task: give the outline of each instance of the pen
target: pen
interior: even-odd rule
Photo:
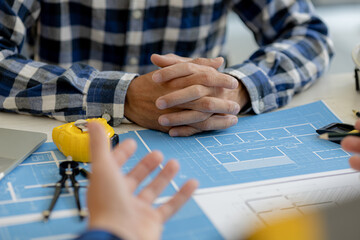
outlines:
[[[360,117],[360,112],[356,110],[352,110],[356,117]]]
[[[347,136],[355,136],[360,137],[360,132],[356,130],[348,133],[326,133],[319,135],[320,140],[321,139],[333,141],[340,141]]]

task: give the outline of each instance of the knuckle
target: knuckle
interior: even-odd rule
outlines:
[[[215,103],[209,99],[204,99],[202,103],[202,108],[205,110],[207,110],[211,112],[215,110]]]
[[[227,103],[226,106],[227,104],[227,113],[231,114],[235,112],[235,104],[231,103]]]
[[[194,73],[196,70],[196,64],[192,63],[187,63],[189,62],[185,63],[186,67],[188,71]]]
[[[197,58],[192,61],[197,64],[202,65],[206,63],[206,59],[202,58]]]
[[[212,86],[213,84],[213,74],[210,73],[206,71],[201,73],[200,74],[199,79],[202,79],[200,80],[204,83],[203,84]]]
[[[197,97],[201,97],[202,95],[202,91],[203,93],[202,88],[202,86],[200,85],[195,85],[192,87],[193,91],[193,95]]]
[[[206,120],[208,121],[204,121],[200,123],[200,128],[205,131],[212,130],[212,124],[210,120]]]

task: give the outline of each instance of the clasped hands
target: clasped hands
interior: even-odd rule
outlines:
[[[204,58],[191,59],[177,56],[173,54],[162,55],[152,54],[151,61],[161,69],[140,76],[134,79],[131,83],[128,89],[125,102],[125,117],[141,126],[152,129],[168,132],[170,136],[189,136],[202,131],[225,129],[236,124],[238,119],[236,115],[238,114],[242,107],[246,105],[249,100],[249,95],[243,85],[235,78],[227,74],[222,73],[217,70],[223,63],[223,58],[208,59]]]

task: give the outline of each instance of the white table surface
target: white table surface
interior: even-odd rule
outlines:
[[[305,91],[299,94],[295,95],[291,102],[285,108],[294,107],[319,100],[323,100],[343,122],[353,124],[357,119],[353,114],[352,109],[360,110],[360,92],[355,91],[355,82],[353,73],[348,73],[344,74],[327,75],[317,81],[315,84]],[[46,133],[48,137],[47,141],[52,141],[51,134],[53,128],[62,124],[62,122],[45,117],[39,117],[10,113],[0,112],[0,127],[24,130],[36,131]],[[115,128],[115,133],[123,133],[128,131],[144,129],[134,124],[123,124]]]

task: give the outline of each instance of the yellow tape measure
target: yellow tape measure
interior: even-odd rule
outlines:
[[[52,134],[53,141],[57,147],[66,157],[71,156],[74,161],[85,162],[90,162],[89,140],[89,136],[86,125],[88,121],[89,122],[95,121],[101,123],[105,128],[106,133],[109,139],[109,144],[114,147],[119,141],[118,135],[115,133],[113,128],[107,123],[106,119],[102,118],[92,118],[94,119],[79,120],[69,123],[64,124],[53,129]]]

